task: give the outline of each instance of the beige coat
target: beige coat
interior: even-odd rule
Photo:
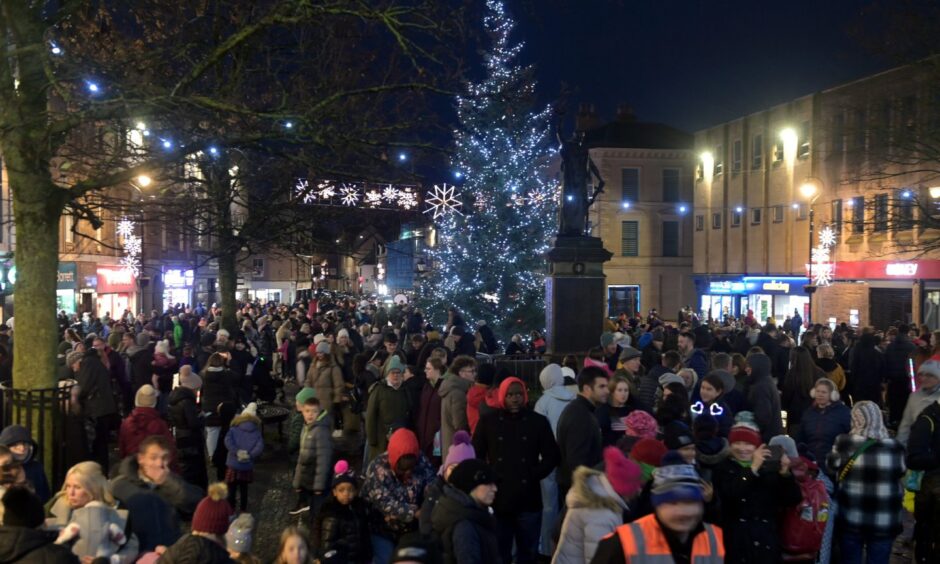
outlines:
[[[305,385],[314,388],[322,410],[333,413],[333,405],[341,402],[345,386],[341,369],[330,359],[325,362],[314,360],[307,372]]]

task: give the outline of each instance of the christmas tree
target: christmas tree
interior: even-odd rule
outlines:
[[[456,195],[459,205],[436,207],[437,245],[431,250],[432,272],[422,283],[423,306],[433,322],[441,323],[450,307],[456,307],[469,324],[484,319],[504,343],[513,334],[545,327],[544,278],[547,266],[544,255],[556,230],[557,183],[549,177],[548,168],[556,150],[551,131],[551,106],[535,112],[533,68],[514,62],[523,45],[509,42],[514,21],[506,14],[501,1],[488,0],[484,26],[492,44],[485,56],[485,76],[480,82],[468,83],[465,94],[457,97],[458,128],[455,132],[456,147],[454,164],[465,180]]]

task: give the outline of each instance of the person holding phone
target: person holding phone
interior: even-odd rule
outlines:
[[[741,412],[729,434],[731,456],[716,466],[712,475],[715,494],[720,500],[722,509],[720,525],[725,534],[726,563],[778,562],[781,557],[778,516],[781,508],[795,505],[803,499],[799,486],[790,472],[790,460],[781,447],[770,447],[763,442],[760,433],[749,412]]]

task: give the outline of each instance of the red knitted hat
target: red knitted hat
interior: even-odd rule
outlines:
[[[750,426],[746,425],[737,424],[731,428],[729,435],[729,444],[740,441],[752,444],[755,448],[760,446],[763,442],[760,434]]]
[[[208,489],[208,495],[199,502],[195,511],[192,521],[192,531],[220,535],[225,535],[230,523],[230,519],[234,513],[227,499],[228,488],[224,483],[212,483]]]
[[[668,450],[663,442],[655,439],[647,438],[642,438],[633,447],[630,454],[633,459],[642,463],[657,467],[660,465],[662,458]]]
[[[406,428],[400,428],[393,432],[389,439],[387,452],[390,465],[393,470],[395,469],[398,461],[401,457],[408,454],[417,455],[420,449],[416,435],[410,430]]]
[[[634,462],[628,459],[618,447],[609,446],[604,449],[603,453],[606,475],[615,492],[624,498],[631,498],[642,489],[644,483],[642,479],[642,469]]]

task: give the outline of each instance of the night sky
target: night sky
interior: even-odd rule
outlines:
[[[858,0],[790,0],[783,2],[741,0],[508,0],[507,5],[518,22],[517,38],[526,43],[522,61],[536,64],[540,95],[545,103],[555,100],[564,82],[570,91],[568,112],[572,115],[580,102],[593,102],[604,118],[612,118],[619,103],[632,105],[639,120],[662,122],[689,131],[695,131],[893,66],[887,59],[873,57],[863,40],[848,32],[851,26],[859,22],[865,2]]]

